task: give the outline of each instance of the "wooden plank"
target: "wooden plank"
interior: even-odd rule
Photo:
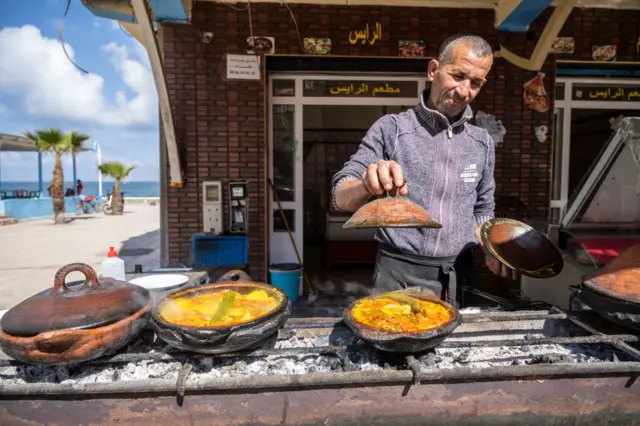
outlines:
[[[159,46],[151,20],[148,7],[145,0],[130,0],[137,18],[140,30],[149,59],[157,89],[162,126],[166,144],[170,170],[171,186],[180,189],[183,185],[183,179],[172,114],[169,96],[162,63]]]

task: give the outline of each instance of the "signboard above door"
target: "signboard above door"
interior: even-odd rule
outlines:
[[[606,101],[629,102],[640,102],[640,86],[606,85],[582,85],[573,83],[572,88],[572,100],[581,101]]]
[[[385,97],[404,98],[418,98],[418,81],[382,81],[360,80],[303,80],[303,97],[376,97],[381,98]]]

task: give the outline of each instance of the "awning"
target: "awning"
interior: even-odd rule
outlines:
[[[0,152],[39,152],[34,142],[29,139],[25,137],[18,136],[7,134],[0,134]]]

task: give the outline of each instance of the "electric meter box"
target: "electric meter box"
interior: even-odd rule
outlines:
[[[222,181],[204,181],[202,185],[203,191],[203,232],[218,235],[223,233],[223,208]]]
[[[248,183],[245,181],[237,181],[235,182],[229,182],[229,212],[230,224],[229,231],[232,233],[248,233]]]

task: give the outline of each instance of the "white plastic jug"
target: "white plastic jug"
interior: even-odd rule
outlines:
[[[126,281],[125,266],[125,262],[121,259],[117,257],[117,253],[114,248],[115,247],[110,247],[107,258],[102,263],[102,277],[110,277],[122,281]]]

